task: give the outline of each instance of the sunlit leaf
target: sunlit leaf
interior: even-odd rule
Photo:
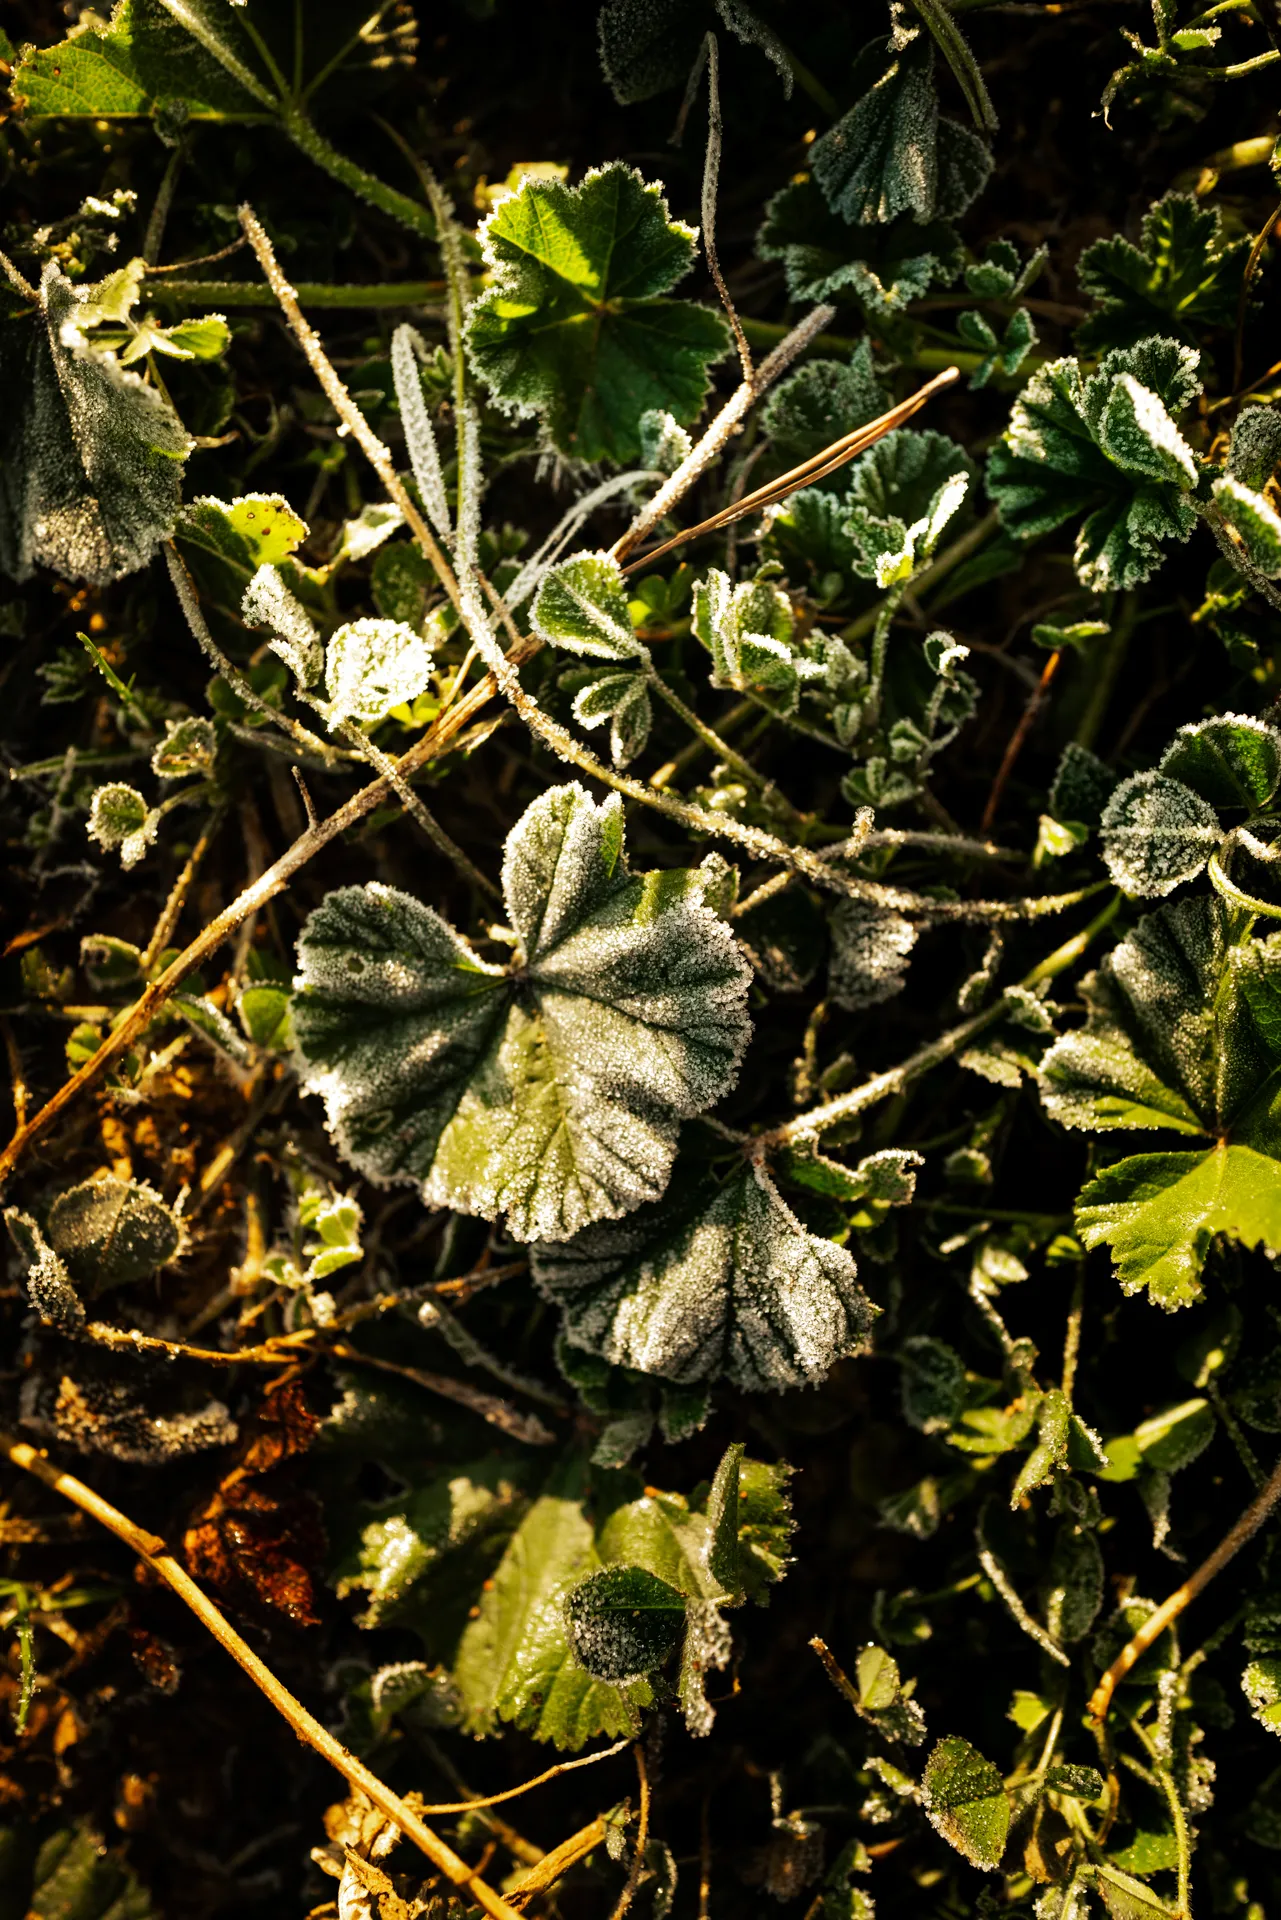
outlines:
[[[937,1832],[977,1867],[994,1869],[1001,1863],[1011,1819],[1010,1803],[998,1770],[962,1738],[951,1735],[937,1743],[929,1756],[922,1782],[922,1801],[929,1819]]]

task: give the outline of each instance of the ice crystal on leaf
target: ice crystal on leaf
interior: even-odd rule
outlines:
[[[1000,1865],[1011,1821],[1011,1806],[1000,1774],[995,1766],[959,1736],[950,1736],[938,1742],[929,1756],[922,1783],[922,1804],[934,1829],[975,1866],[992,1869]]]
[[[504,898],[520,947],[510,968],[489,965],[429,907],[382,884],[338,890],[312,914],[301,937],[293,1020],[307,1085],[324,1096],[336,1144],[344,1156],[374,1181],[417,1181],[427,1202],[493,1218],[505,1211],[510,1232],[522,1239],[564,1238],[597,1220],[617,1217],[663,1193],[680,1123],[716,1103],[733,1084],[750,1029],[745,1007],[750,971],[726,925],[702,902],[709,875],[698,868],[632,876],[624,858],[621,801],[613,795],[599,807],[573,783],[550,791],[531,806],[508,837],[503,876]]]
[[[543,1292],[564,1309],[567,1338],[613,1362],[682,1382],[726,1376],[741,1387],[772,1390],[819,1381],[837,1359],[863,1349],[874,1312],[857,1282],[854,1260],[844,1248],[807,1231],[784,1203],[764,1167],[745,1163],[721,1182],[685,1167],[666,1196],[617,1226],[594,1226],[567,1244],[542,1245],[534,1253],[533,1274]]]
[[[855,571],[885,587],[910,573],[917,559],[930,556],[943,529],[962,504],[973,472],[971,460],[955,442],[936,432],[899,429],[888,433],[852,464],[846,502],[845,531],[857,555]]]
[[[644,659],[647,651],[636,638],[630,616],[625,582],[618,561],[605,552],[580,554],[553,567],[540,586],[531,617],[536,632],[549,643],[584,656],[615,661]]]
[[[1251,939],[1248,919],[1214,897],[1183,900],[1146,917],[1081,987],[1089,1014],[1085,1028],[1058,1041],[1042,1062],[1041,1083],[1047,1110],[1065,1126],[1093,1130],[1173,1131],[1200,1143],[1186,1151],[1149,1151],[1114,1163],[1090,1181],[1077,1199],[1077,1232],[1087,1246],[1110,1245],[1125,1292],[1147,1286],[1155,1303],[1173,1309],[1201,1296],[1200,1274],[1213,1236],[1220,1232],[1249,1246],[1281,1247],[1281,1131],[1274,1113],[1273,1079],[1281,1059],[1281,935]]]
[[[861,900],[839,901],[831,914],[832,950],[829,972],[829,995],[838,1005],[857,1011],[895,996],[905,984],[908,963],[917,940],[917,928],[902,915]]]
[[[1237,535],[1251,563],[1266,577],[1275,578],[1281,575],[1281,516],[1267,497],[1228,474],[1213,480],[1211,488],[1212,497],[1222,517]]]
[[[988,456],[987,485],[1007,529],[1019,539],[1034,539],[1085,513],[1076,543],[1075,560],[1079,580],[1096,590],[1132,587],[1147,580],[1162,560],[1162,542],[1187,539],[1196,518],[1186,493],[1197,481],[1197,464],[1173,417],[1198,393],[1197,353],[1173,340],[1153,337],[1106,355],[1095,373],[1085,376],[1078,361],[1068,358],[1049,363],[1033,376],[1014,406],[1005,439]]]
[[[714,566],[693,589],[693,632],[713,658],[712,686],[742,690],[749,686],[771,696],[778,712],[791,713],[796,709],[802,681],[822,677],[822,668],[791,645],[794,618],[789,600],[767,575],[735,585],[724,572]]]
[[[648,409],[665,409],[684,425],[696,417],[708,387],[707,365],[728,350],[729,330],[719,314],[695,303],[663,298],[694,262],[694,230],[671,220],[660,190],[621,162],[590,171],[578,187],[532,177],[501,201],[480,232],[494,284],[471,308],[466,337],[471,362],[497,402],[520,414],[538,413],[559,451],[590,461],[636,462],[640,452],[638,417]]]
[[[620,105],[639,102],[686,82],[706,31],[722,26],[744,44],[757,46],[777,69],[786,97],[791,97],[793,77],[786,51],[768,24],[740,0],[606,0],[598,17],[599,52],[604,76]]]
[[[0,569],[18,581],[28,579],[36,565],[51,567],[65,578],[101,585],[145,566],[174,526],[180,504],[182,466],[193,443],[168,401],[108,351],[91,345],[75,323],[84,295],[50,262],[41,281],[38,311],[0,323],[0,374],[10,401],[0,433]]]
[[[1218,809],[1243,808],[1253,812],[1266,807],[1281,784],[1281,735],[1271,725],[1250,716],[1229,714],[1181,726],[1160,760],[1160,773],[1176,778]]]
[[[810,156],[814,176],[832,209],[852,224],[886,223],[905,213],[922,222],[961,213],[984,187],[992,167],[991,155],[971,130],[940,115],[933,75],[933,43],[919,33],[903,46],[876,40],[864,48],[856,63],[854,82],[861,96],[849,112],[813,144]]]
[[[330,702],[329,724],[351,718],[372,725],[384,720],[395,707],[414,701],[428,686],[431,670],[431,651],[426,641],[411,628],[394,620],[366,618],[342,625],[330,638],[325,648],[326,684]]]
[[[813,178],[789,183],[768,201],[756,245],[760,257],[782,263],[789,293],[793,300],[858,302],[870,316],[896,312],[927,294],[933,285],[950,285],[960,268],[964,252],[956,229],[943,218],[920,222],[906,214],[885,225],[852,225],[831,210]]]
[[[1223,837],[1215,809],[1182,781],[1159,771],[1135,774],[1116,789],[1103,812],[1100,829],[1105,860],[1113,881],[1130,895],[1161,897],[1199,873]]]

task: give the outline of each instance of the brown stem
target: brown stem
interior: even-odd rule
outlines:
[[[1005,786],[1033,724],[1043,704],[1062,657],[1060,650],[1055,650],[1050,656],[1016,726],[993,782],[981,821],[981,832],[987,834],[992,828]]]
[[[490,1887],[395,1794],[302,1706],[235,1630],[178,1561],[167,1552],[164,1540],[142,1529],[72,1475],[58,1471],[42,1452],[0,1431],[0,1448],[13,1465],[29,1472],[115,1534],[177,1594],[286,1719],[298,1738],[322,1756],[354,1787],[359,1788],[430,1860],[435,1869],[475,1900],[493,1920],[517,1920],[516,1910]]]
[[[421,1812],[434,1816],[463,1813],[494,1806],[523,1795],[529,1791],[569,1771],[593,1765],[619,1753],[631,1743],[625,1738],[607,1749],[572,1760],[561,1762],[520,1785],[486,1797],[478,1797],[451,1803],[424,1805]]]
[[[628,1879],[610,1920],[622,1920],[631,1905],[641,1873],[648,1836],[650,1789],[643,1748],[638,1742],[633,1746],[639,1781],[638,1834]]]
[[[523,1443],[537,1445],[553,1444],[555,1436],[535,1414],[521,1414],[507,1402],[456,1379],[379,1358],[341,1342],[327,1348],[333,1357],[403,1378],[464,1406],[483,1419]]]
[[[160,914],[151,937],[139,960],[139,969],[145,976],[168,943],[178,919],[188,891],[226,812],[225,806],[219,805],[212,812],[175,883]]]
[[[1099,1682],[1089,1702],[1089,1714],[1096,1722],[1104,1721],[1115,1686],[1129,1673],[1144,1653],[1183,1610],[1256,1533],[1281,1497],[1281,1464],[1277,1465],[1257,1496],[1213,1552],[1178,1589],[1149,1617],[1123,1648]]]
[[[393,797],[392,782],[382,776],[358,792],[327,819],[308,829],[267,871],[207,925],[159,977],[151,983],[88,1062],[66,1082],[27,1124],[18,1129],[0,1156],[0,1185],[6,1180],[25,1149],[44,1136],[64,1112],[103,1077],[109,1068],[126,1052],[189,973],[201,965],[243,921],[277,895],[310,859],[369,812]],[[496,677],[490,672],[397,761],[403,777],[443,753],[498,690]],[[512,659],[513,667],[538,648],[532,641],[521,655]]]

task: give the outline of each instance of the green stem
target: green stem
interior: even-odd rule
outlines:
[[[646,676],[648,685],[718,759],[733,769],[764,799],[768,799],[793,826],[803,824],[804,817],[774,786],[758,769],[711,728],[674,692],[650,663]]]
[[[1138,602],[1136,593],[1130,592],[1123,599],[1121,613],[1111,631],[1097,668],[1086,707],[1075,736],[1076,745],[1092,750],[1106,717],[1108,706],[1124,661],[1135,622]]]
[[[404,226],[424,238],[435,241],[437,235],[436,224],[428,208],[388,185],[336,150],[319,132],[301,105],[291,102],[283,112],[281,125],[298,149],[360,198],[377,207]]]
[[[445,282],[438,280],[350,285],[298,282],[295,289],[302,305],[320,308],[405,308],[439,304],[445,292]],[[155,300],[167,298],[187,306],[205,306],[218,309],[269,307],[277,304],[272,290],[266,283],[185,279],[166,276],[147,281],[148,298]]]
[[[1168,1766],[1160,1766],[1155,1771],[1170,1810],[1176,1843],[1177,1885],[1177,1910],[1181,1920],[1191,1920],[1190,1892],[1191,1844],[1185,1811],[1175,1782]]]
[[[960,86],[975,123],[983,133],[993,134],[998,130],[999,122],[979,66],[971,48],[957,27],[944,0],[912,0],[915,8],[948,62]]]

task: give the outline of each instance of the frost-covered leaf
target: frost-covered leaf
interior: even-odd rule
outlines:
[[[620,105],[640,102],[670,88],[685,85],[707,30],[723,27],[744,44],[757,46],[776,68],[789,98],[792,90],[792,69],[785,50],[768,24],[742,0],[605,0],[598,18],[598,42],[603,73]]]
[[[1105,861],[1113,881],[1128,894],[1141,897],[1161,897],[1199,873],[1224,836],[1214,807],[1190,787],[1167,773],[1149,771],[1133,775],[1118,786],[1103,811],[1100,828]]]
[[[1215,809],[1243,808],[1253,813],[1267,806],[1281,784],[1281,734],[1265,722],[1244,715],[1229,714],[1181,726],[1160,761],[1160,771],[1194,790]]]
[[[542,1291],[563,1308],[569,1339],[615,1362],[683,1382],[726,1376],[744,1388],[778,1389],[821,1379],[836,1359],[862,1349],[873,1312],[856,1280],[854,1261],[845,1249],[806,1231],[780,1198],[765,1169],[748,1164],[721,1182],[686,1167],[666,1196],[619,1226],[592,1228],[567,1244],[538,1247],[533,1272]]]
[[[1281,1659],[1273,1657],[1252,1660],[1242,1672],[1241,1685],[1255,1719],[1270,1732],[1281,1737]]]
[[[418,1181],[426,1201],[494,1218],[505,1211],[509,1231],[523,1239],[562,1238],[599,1219],[616,1218],[664,1191],[681,1122],[715,1103],[733,1083],[750,1028],[744,1006],[750,971],[725,924],[702,903],[707,876],[701,869],[632,876],[623,856],[623,817],[617,795],[597,807],[576,784],[552,789],[528,809],[508,839],[502,879],[509,920],[521,943],[511,968],[486,964],[437,914],[405,894],[377,884],[334,892],[309,919],[299,945],[300,977],[292,1017],[309,1087],[323,1094],[336,1144],[370,1179]]]
[[[638,1566],[611,1566],[587,1577],[569,1592],[565,1604],[571,1644],[577,1661],[597,1679],[617,1683],[633,1680],[662,1666],[679,1645],[686,1626],[686,1603],[683,1595],[664,1580]]]
[[[1155,1302],[1172,1309],[1200,1296],[1200,1272],[1213,1236],[1220,1232],[1249,1245],[1281,1246],[1281,1138],[1272,1115],[1271,1077],[1281,1058],[1281,937],[1250,939],[1247,920],[1213,898],[1186,899],[1146,917],[1080,990],[1090,1012],[1085,1028],[1058,1041],[1043,1061],[1041,1079],[1047,1109],[1066,1126],[1092,1129],[1170,1130],[1208,1143],[1188,1152],[1147,1152],[1107,1167],[1085,1186],[1077,1202],[1077,1231],[1086,1246],[1110,1244],[1125,1292],[1147,1285]]]
[[[1134,1437],[1143,1464],[1157,1471],[1173,1474],[1195,1461],[1212,1441],[1216,1430],[1216,1419],[1207,1401],[1198,1398],[1167,1409],[1142,1422],[1135,1430]]]
[[[1218,209],[1189,194],[1171,191],[1150,207],[1143,219],[1139,246],[1119,235],[1097,239],[1082,251],[1077,270],[1081,287],[1096,305],[1077,333],[1077,342],[1084,353],[1129,346],[1151,333],[1175,334],[1194,345],[1211,326],[1234,325],[1249,239],[1228,240]]]
[[[1096,1885],[1110,1920],[1174,1920],[1175,1910],[1168,1907],[1144,1882],[1103,1861],[1096,1870]]]
[[[769,697],[776,711],[786,714],[796,710],[801,682],[820,678],[823,670],[792,644],[794,617],[788,597],[766,576],[733,584],[721,569],[713,567],[693,589],[692,630],[713,658],[712,685],[740,691],[752,687]]]
[[[859,1010],[889,999],[904,987],[908,963],[917,939],[917,928],[904,916],[861,900],[841,900],[831,912],[832,954],[829,970],[829,997],[847,1010]]]
[[[1050,793],[1050,809],[1055,820],[1097,827],[1109,799],[1118,784],[1118,777],[1108,766],[1088,749],[1070,741],[1063,751]]]
[[[761,429],[770,436],[778,467],[789,470],[822,451],[839,438],[878,417],[890,404],[890,393],[875,371],[869,337],[863,336],[848,362],[811,360],[781,381],[767,400],[761,416]],[[832,491],[844,486],[847,476],[835,473],[817,484]]]
[[[106,24],[97,23],[48,49],[25,48],[13,81],[14,94],[30,116],[136,117],[153,113],[161,103],[181,99],[190,118],[215,120],[261,118],[263,101],[248,90],[157,0],[119,0]],[[253,44],[237,20],[232,0],[200,0],[191,11],[212,29],[243,65],[266,85]]]
[[[904,1416],[913,1426],[926,1433],[944,1431],[952,1425],[964,1409],[966,1394],[966,1372],[964,1363],[953,1347],[931,1336],[917,1335],[904,1340],[899,1354],[902,1370],[902,1399]]]
[[[493,282],[471,309],[466,331],[469,356],[497,403],[520,415],[538,413],[558,450],[581,459],[634,463],[640,455],[639,418],[650,409],[663,408],[684,425],[696,418],[708,387],[707,365],[728,350],[729,332],[721,316],[708,307],[663,297],[693,264],[695,237],[691,229],[670,219],[660,189],[620,162],[590,171],[578,187],[532,177],[500,202],[480,231]]]
[[[1272,406],[1246,405],[1239,413],[1232,427],[1227,468],[1228,474],[1249,489],[1261,489],[1273,476],[1281,457],[1281,412]]]
[[[991,154],[971,130],[940,115],[933,75],[933,42],[920,33],[901,47],[880,40],[865,47],[856,61],[854,85],[864,91],[853,108],[815,142],[809,154],[814,176],[833,211],[852,224],[885,223],[906,212],[919,222],[961,214],[982,189],[992,169]]]
[[[148,1276],[173,1259],[181,1243],[180,1219],[150,1186],[103,1174],[59,1194],[50,1209],[47,1226],[48,1241],[76,1281],[91,1296]]]
[[[747,1458],[740,1461],[738,1482],[739,1504],[739,1569],[746,1596],[761,1605],[769,1604],[769,1589],[783,1578],[791,1561],[789,1550],[795,1529],[788,1484],[794,1470],[786,1461],[773,1464]]]
[[[370,726],[382,722],[395,707],[414,701],[430,684],[431,650],[421,635],[409,626],[390,620],[366,618],[342,625],[330,637],[325,647],[326,685],[330,704],[329,725],[353,718]]]
[[[960,506],[974,471],[971,460],[955,442],[936,432],[903,428],[888,433],[851,465],[845,531],[856,552],[855,571],[883,586],[931,554],[944,526]]]
[[[641,414],[639,422],[640,453],[642,464],[648,469],[670,475],[678,469],[692,450],[691,434],[665,409],[650,408]]]
[[[159,823],[159,814],[149,808],[143,795],[125,783],[113,782],[96,789],[91,800],[87,829],[89,838],[106,851],[119,851],[124,870],[129,870],[141,860],[154,842]]]
[[[1047,1626],[1052,1636],[1060,1645],[1071,1646],[1083,1639],[1093,1626],[1101,1608],[1104,1596],[1105,1567],[1095,1533],[1088,1528],[1066,1521],[1058,1528],[1042,1586],[1042,1600]]]
[[[615,661],[644,659],[647,651],[635,636],[629,611],[627,589],[618,561],[606,552],[580,554],[553,567],[542,581],[534,605],[531,624],[543,640],[576,654]]]
[[[1249,560],[1265,577],[1274,578],[1281,574],[1281,516],[1267,497],[1231,475],[1225,475],[1212,482],[1211,493],[1222,517],[1238,536]]]
[[[161,779],[175,779],[195,775],[207,775],[212,771],[216,753],[217,738],[213,722],[201,716],[193,715],[177,721],[167,721],[165,737],[152,753],[151,770]]]
[[[636,1730],[637,1710],[615,1686],[593,1677],[575,1657],[564,1605],[577,1583],[600,1570],[591,1522],[584,1509],[585,1482],[581,1465],[571,1460],[561,1469],[521,1522],[480,1598],[479,1613],[465,1628],[451,1671],[463,1703],[463,1728],[476,1735],[492,1733],[501,1720],[561,1749],[577,1749],[600,1733],[615,1739]]]
[[[0,568],[17,581],[29,578],[36,564],[50,567],[65,578],[101,585],[144,567],[174,527],[180,504],[182,467],[193,443],[168,401],[108,351],[94,345],[75,325],[83,294],[50,261],[41,280],[38,310],[0,322],[0,377],[11,398],[0,433]]]
[[[600,674],[579,690],[573,701],[573,715],[585,728],[592,729],[609,719],[611,758],[615,767],[624,768],[641,753],[647,743],[652,723],[651,697],[646,676],[638,671]]]
[[[986,484],[1008,530],[1019,539],[1032,539],[1084,514],[1074,550],[1078,578],[1096,590],[1133,587],[1146,580],[1161,562],[1163,541],[1188,538],[1196,517],[1186,494],[1197,478],[1196,461],[1173,419],[1199,389],[1196,352],[1171,339],[1153,338],[1106,355],[1095,373],[1085,376],[1078,361],[1064,358],[1037,370],[1016,401],[1005,437],[989,454]]]
[[[1044,246],[1038,247],[1024,264],[1021,260],[1017,245],[1006,239],[998,239],[988,244],[981,260],[972,261],[964,270],[964,282],[967,290],[977,298],[1006,300],[1017,299],[1027,292],[1040,274],[1048,256],[1048,249]]]
[[[243,593],[239,609],[246,624],[272,633],[270,648],[290,668],[299,689],[304,690],[318,685],[325,661],[325,653],[314,621],[295,593],[283,570],[268,562],[258,568]],[[358,642],[352,655],[358,664],[360,655]]]
[[[858,302],[872,318],[901,310],[937,286],[951,285],[960,267],[964,251],[955,228],[944,218],[920,222],[906,214],[886,225],[853,226],[831,210],[812,177],[785,186],[769,200],[755,245],[760,258],[782,263],[790,298],[800,301]]]
[[[928,1759],[921,1786],[922,1803],[933,1828],[974,1866],[995,1870],[1003,1856],[1011,1818],[1010,1803],[998,1770],[963,1738],[952,1735],[937,1742]]]
[[[86,1313],[66,1266],[41,1233],[38,1223],[29,1215],[16,1208],[5,1209],[4,1219],[11,1239],[26,1267],[26,1283],[31,1304],[42,1320],[66,1333],[75,1333],[85,1325]]]

